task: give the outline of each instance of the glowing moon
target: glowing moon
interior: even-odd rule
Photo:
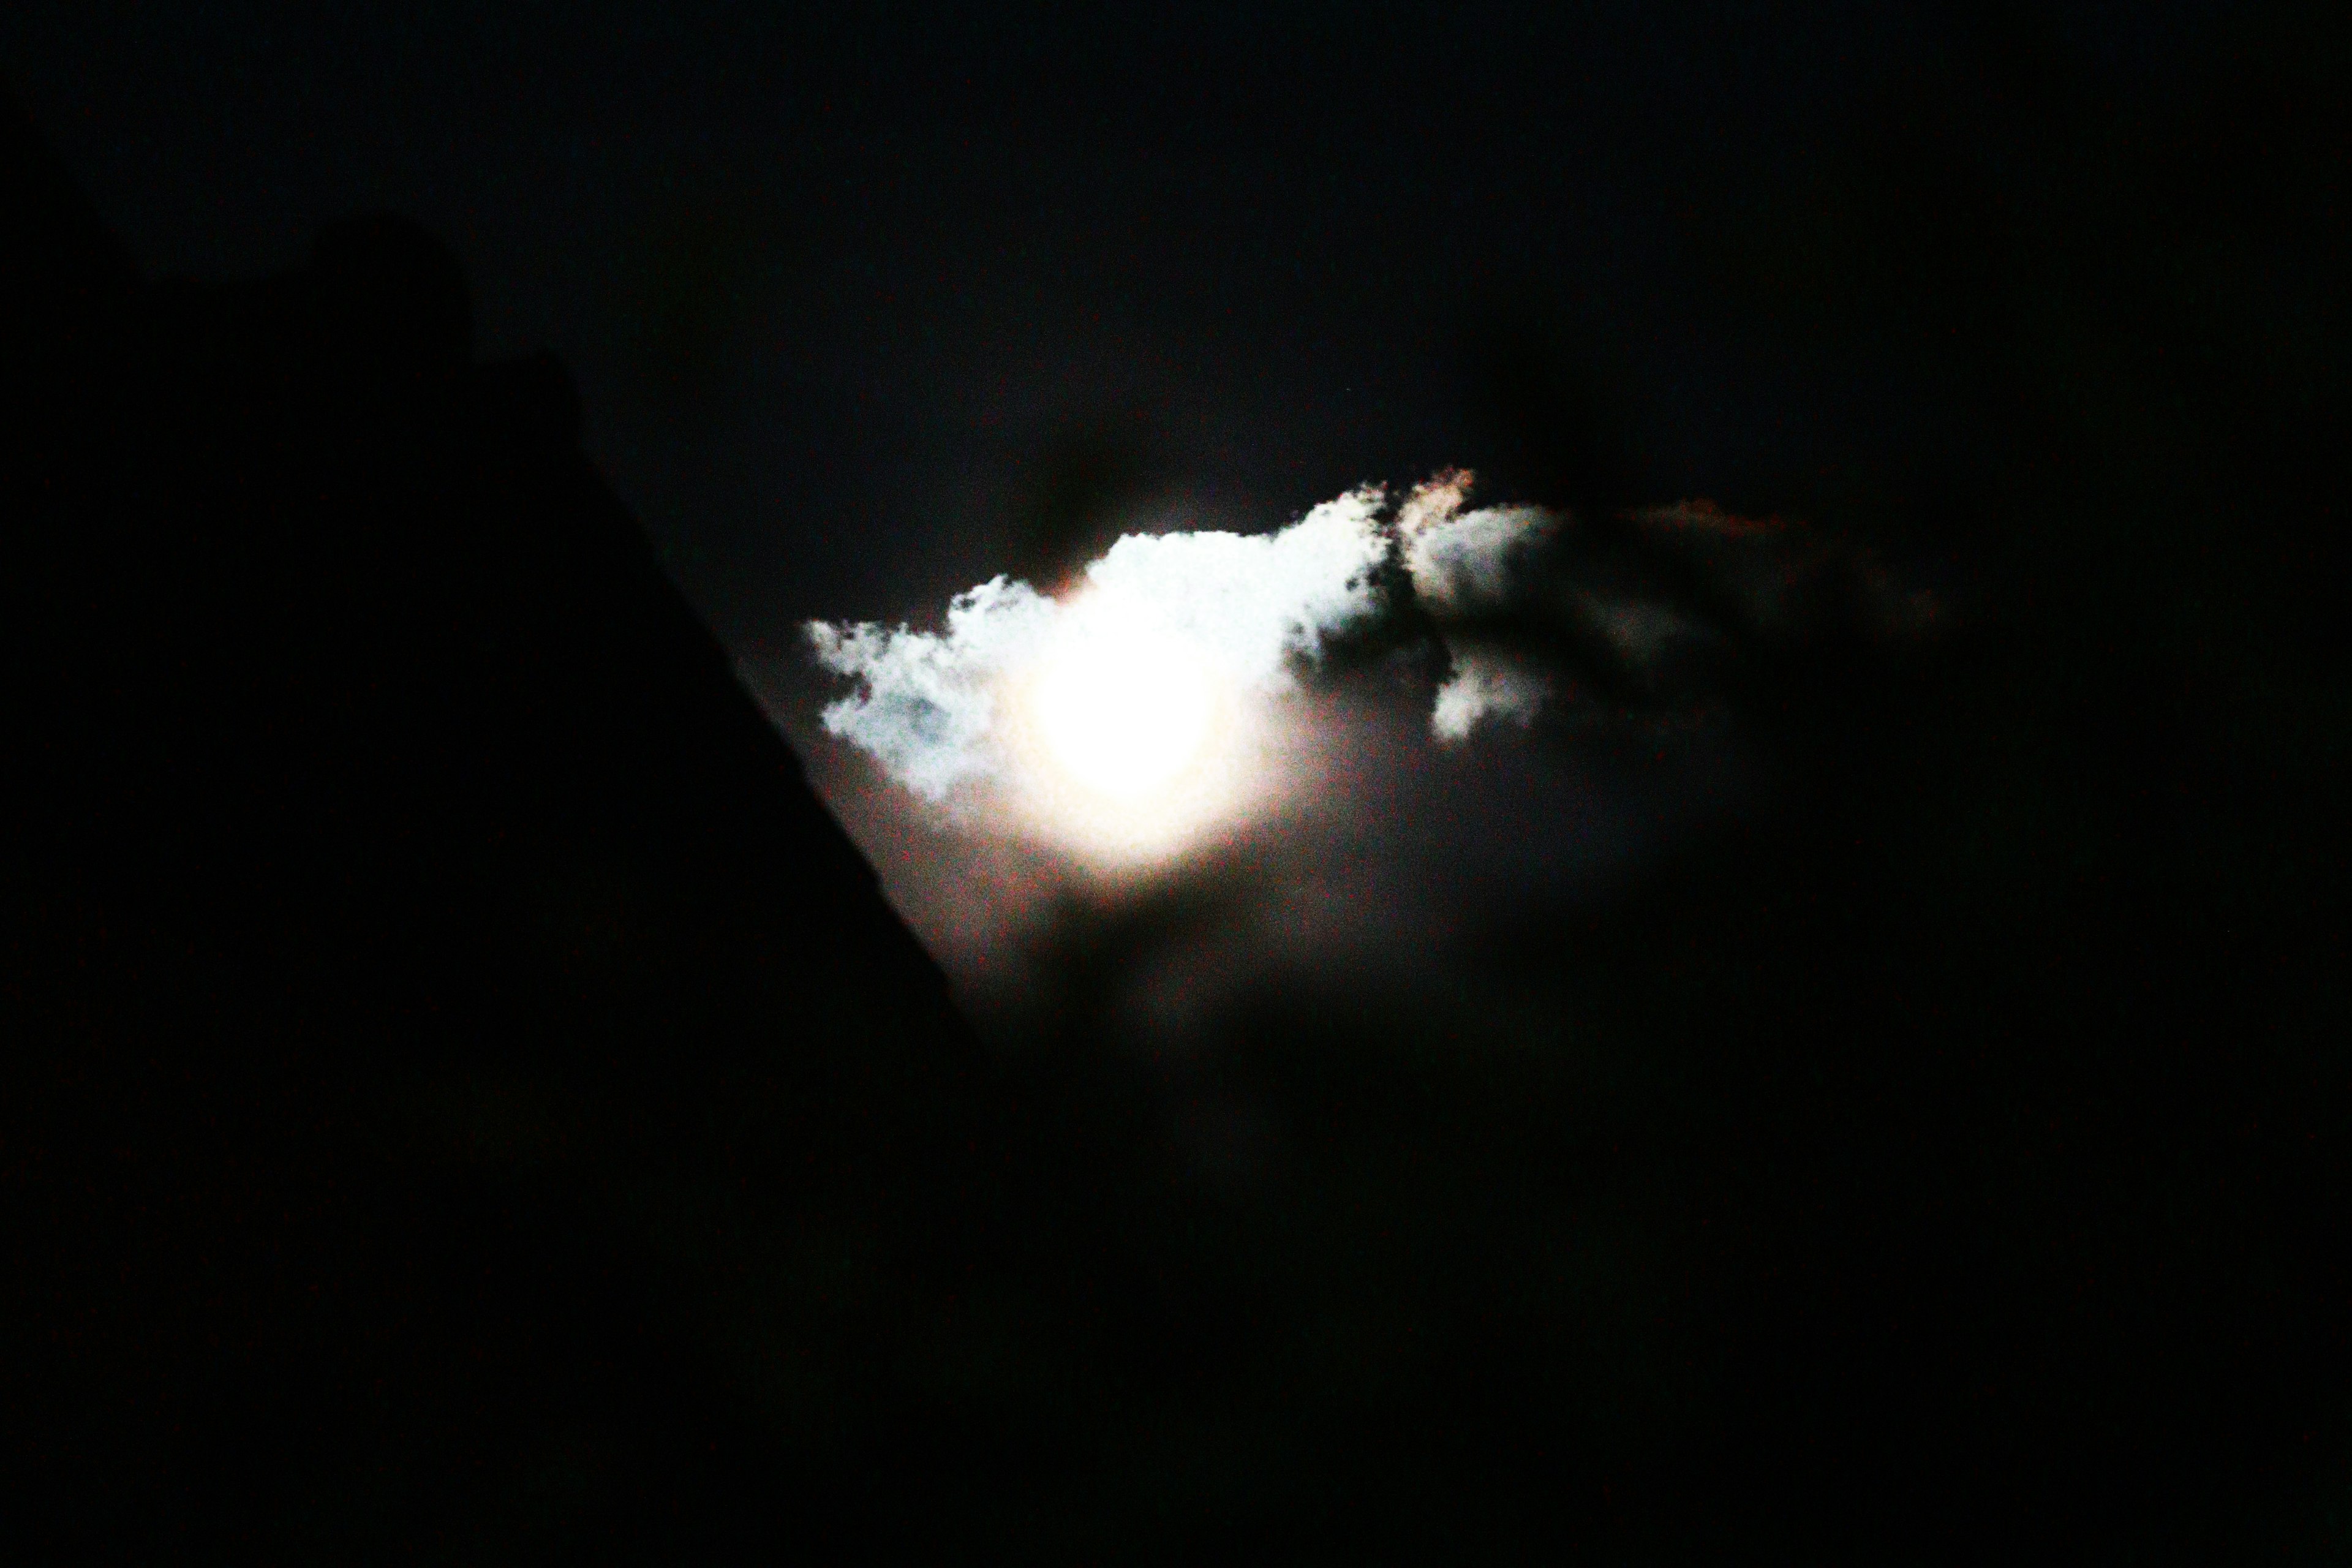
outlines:
[[[1066,637],[1041,672],[1031,695],[1039,731],[1053,763],[1086,789],[1118,801],[1137,802],[1170,785],[1198,758],[1212,731],[1214,700],[1210,676],[1200,652],[1175,637],[1096,615],[1078,635]]]
[[[1040,656],[1012,682],[1016,797],[1039,829],[1053,841],[1084,851],[1100,868],[1150,863],[1183,850],[1209,827],[1265,792],[1255,774],[1255,711],[1265,701],[1209,650],[1126,595],[1093,593],[1065,603],[1060,623]]]

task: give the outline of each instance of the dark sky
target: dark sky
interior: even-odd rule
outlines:
[[[1760,458],[1785,468],[1902,423],[1886,366],[1850,363],[1801,375],[1705,328],[1690,309],[1688,191],[1785,163],[1843,104],[1948,55],[1969,8],[1682,5],[765,6],[688,3],[656,5],[16,5],[0,25],[13,85],[150,271],[242,274],[294,262],[320,221],[357,208],[399,209],[443,234],[467,265],[488,352],[553,347],[582,380],[593,449],[724,637],[751,653],[806,615],[907,615],[1005,565],[1023,516],[1061,493],[1167,488],[1230,503],[1232,525],[1267,528],[1349,485],[1466,463],[1508,473],[1511,453],[1482,415],[1475,344],[1537,319],[1605,350],[1663,492],[1733,489]],[[2194,47],[2200,6],[2073,5],[2045,25],[2094,94],[2158,84]]]
[[[1655,5],[1373,7],[1352,4],[1178,7],[359,5],[17,5],[0,23],[11,83],[151,274],[244,275],[295,264],[322,221],[382,207],[423,219],[466,263],[485,353],[552,348],[580,380],[592,454],[644,521],[682,586],[784,717],[806,720],[818,687],[796,630],[808,616],[926,620],[950,594],[1004,570],[1047,576],[1061,533],[1102,543],[1150,501],[1160,522],[1263,531],[1360,482],[1405,484],[1457,463],[1481,469],[1490,499],[1554,501],[1511,409],[1512,369],[1534,361],[1597,384],[1629,501],[1708,495],[1764,510],[1787,500],[1790,476],[1874,460],[1919,484],[1974,461],[1971,431],[1942,416],[1931,374],[1866,335],[1790,344],[1715,308],[1745,188],[1796,184],[1862,104],[1925,91],[1974,68],[1983,46],[1971,7]],[[1570,777],[1501,762],[1463,783],[1413,773],[1354,803],[1340,837],[1415,823],[1411,843],[1306,851],[1360,903],[1506,860],[1520,884],[1622,855],[1630,818]],[[2192,64],[2211,8],[2078,5],[2035,13],[2027,28],[2073,100],[2160,99]],[[984,872],[900,816],[851,758],[813,756],[815,773],[935,948],[947,929],[921,905],[967,906]],[[1720,792],[1709,778],[1637,781],[1643,805]],[[1998,97],[1985,105],[1984,159],[2019,155]],[[1391,872],[1353,886],[1367,852]]]

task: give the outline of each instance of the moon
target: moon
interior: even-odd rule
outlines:
[[[1041,672],[1032,698],[1042,738],[1054,763],[1083,787],[1116,801],[1138,801],[1165,788],[1197,760],[1211,732],[1214,701],[1205,661],[1198,650],[1162,632],[1106,623],[1068,639]]]
[[[1091,595],[1071,603],[1050,646],[1015,687],[1015,703],[1027,742],[1021,747],[1031,808],[1049,834],[1113,861],[1159,858],[1181,848],[1234,805],[1242,790],[1244,740],[1250,728],[1245,694],[1209,650],[1118,595]]]

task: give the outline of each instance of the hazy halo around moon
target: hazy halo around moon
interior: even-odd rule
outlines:
[[[1084,868],[1112,873],[1175,858],[1281,798],[1286,787],[1278,752],[1294,715],[1298,668],[1318,659],[1325,637],[1379,612],[1372,575],[1393,553],[1382,490],[1368,486],[1321,504],[1279,531],[1254,536],[1206,530],[1122,536],[1061,596],[1001,575],[952,598],[939,630],[814,620],[805,626],[820,666],[857,684],[822,712],[824,729],[874,756],[892,781],[952,818],[995,826],[1071,855]]]
[[[820,666],[857,684],[822,712],[824,729],[874,756],[893,782],[950,816],[1070,852],[1083,868],[1110,872],[1172,859],[1292,796],[1305,679],[1328,676],[1326,641],[1399,615],[1407,599],[1426,616],[1507,616],[1566,519],[1539,506],[1465,509],[1473,476],[1449,468],[1397,499],[1370,484],[1318,505],[1284,529],[1255,536],[1208,530],[1122,536],[1062,595],[1001,575],[951,598],[940,630],[812,620],[805,627]],[[1409,632],[1445,656],[1448,674],[1423,700],[1432,738],[1451,747],[1486,729],[1527,728],[1557,695],[1551,677],[1519,653],[1456,641],[1424,620]],[[1712,509],[1691,514],[1721,532]]]

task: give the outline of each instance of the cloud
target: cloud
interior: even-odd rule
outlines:
[[[1229,690],[1264,698],[1289,689],[1297,670],[1317,661],[1327,636],[1383,611],[1374,577],[1391,558],[1402,567],[1417,605],[1433,621],[1451,666],[1429,712],[1430,731],[1443,743],[1460,744],[1488,725],[1528,726],[1564,689],[1559,673],[1519,650],[1511,629],[1570,621],[1638,671],[1654,672],[1706,631],[1683,615],[1641,595],[1609,597],[1565,582],[1557,554],[1570,521],[1564,512],[1528,504],[1466,510],[1475,476],[1453,468],[1413,489],[1390,514],[1384,491],[1369,486],[1318,506],[1287,529],[1263,536],[1209,531],[1125,536],[1088,566],[1072,592],[1056,598],[1002,576],[954,598],[940,632],[814,621],[806,627],[820,663],[858,688],[823,710],[824,728],[878,759],[895,781],[936,802],[968,782],[1004,777],[1020,760],[1007,703],[1023,675],[1099,642],[1097,668],[1116,682],[1121,640],[1181,644]],[[1735,587],[1752,584],[1759,609],[1790,619],[1790,537],[1781,524],[1734,518],[1701,501],[1635,514],[1633,521],[1726,574]]]
[[[822,666],[860,682],[861,691],[828,705],[821,717],[827,731],[873,754],[897,782],[934,801],[968,778],[994,771],[998,759],[992,742],[999,678],[1034,659],[1047,644],[1061,607],[1026,584],[999,576],[956,597],[949,606],[945,634],[812,621],[806,630]]]
[[[1432,716],[1432,730],[1440,740],[1454,743],[1467,739],[1480,725],[1502,721],[1525,728],[1531,723],[1554,688],[1549,677],[1520,660],[1491,651],[1458,648],[1451,651],[1452,671],[1438,691]]]
[[[1166,629],[1192,641],[1225,665],[1231,677],[1265,691],[1286,689],[1290,658],[1315,658],[1324,637],[1371,614],[1376,605],[1370,576],[1390,553],[1380,489],[1367,487],[1319,505],[1290,527],[1266,537],[1206,532],[1127,536],[1087,570],[1087,590],[1125,611],[1159,616]]]
[[[814,621],[806,628],[819,663],[860,688],[823,710],[825,730],[874,755],[894,780],[927,798],[941,801],[964,782],[1001,777],[1014,761],[1005,712],[1007,685],[1087,626],[1114,622],[1183,640],[1235,688],[1267,695],[1289,689],[1293,664],[1318,658],[1324,637],[1375,611],[1372,575],[1391,550],[1381,490],[1368,487],[1323,504],[1276,534],[1255,536],[1211,531],[1124,537],[1087,568],[1080,585],[1063,599],[1048,597],[1026,584],[1000,576],[954,598],[940,632]]]
[[[1539,552],[1561,526],[1562,514],[1537,506],[1514,506],[1460,511],[1474,478],[1465,470],[1452,470],[1416,489],[1399,510],[1397,530],[1402,559],[1420,601],[1438,613],[1464,614],[1500,610],[1517,597]]]
[[[1422,606],[1440,617],[1492,615],[1511,610],[1524,600],[1541,553],[1563,525],[1563,515],[1541,507],[1519,506],[1462,510],[1475,479],[1469,471],[1455,468],[1415,489],[1399,510],[1396,527],[1401,555]],[[1433,706],[1432,730],[1442,742],[1461,742],[1483,724],[1500,721],[1528,727],[1554,690],[1552,679],[1523,659],[1453,635],[1444,638],[1452,668]]]

